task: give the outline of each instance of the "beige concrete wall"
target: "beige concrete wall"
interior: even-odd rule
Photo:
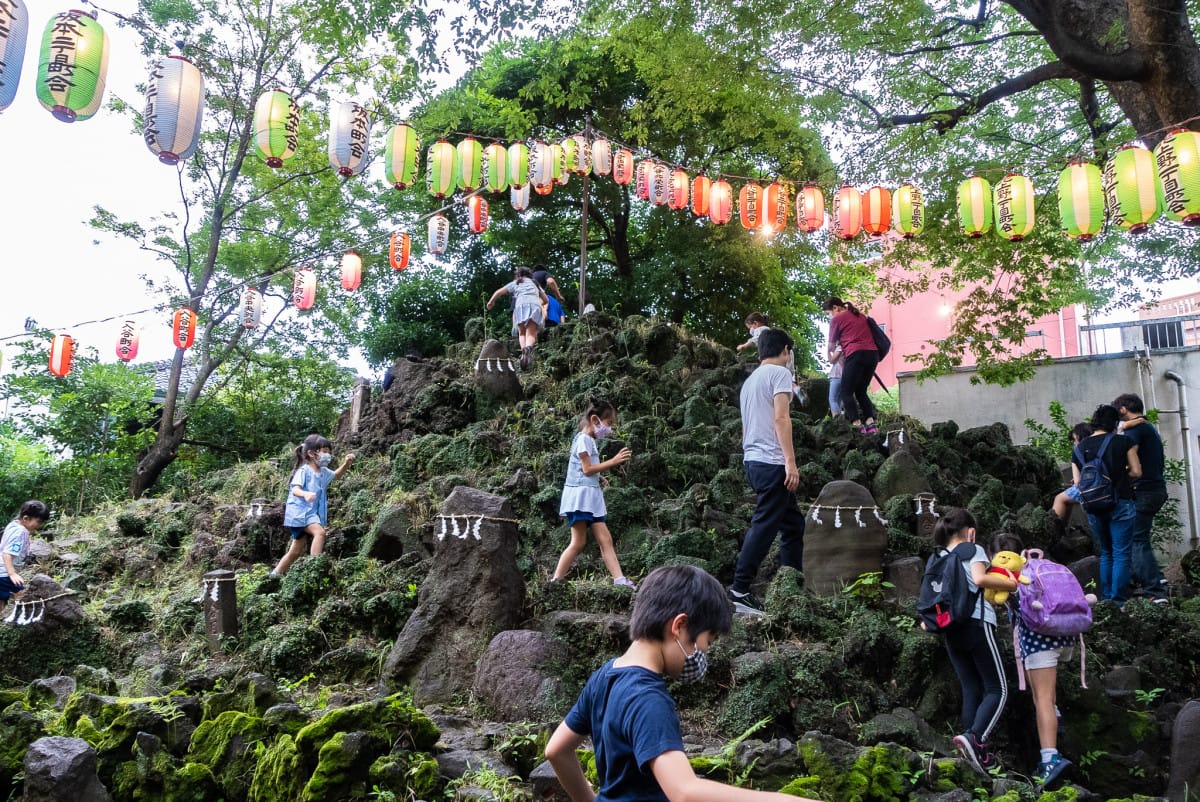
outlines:
[[[1015,443],[1027,443],[1032,433],[1024,423],[1028,418],[1048,425],[1050,402],[1057,400],[1065,406],[1070,424],[1087,420],[1098,403],[1108,403],[1124,391],[1140,394],[1147,406],[1160,410],[1160,428],[1167,458],[1188,458],[1191,464],[1194,497],[1200,497],[1200,439],[1200,350],[1153,354],[1148,361],[1131,353],[1061,359],[1039,369],[1033,380],[1008,387],[970,384],[975,370],[967,368],[933,380],[917,382],[910,373],[899,375],[900,410],[929,424],[952,420],[964,429],[1000,421],[1008,426]],[[1172,549],[1177,554],[1195,547],[1200,536],[1200,511],[1189,509],[1188,497],[1181,486],[1171,487],[1171,493],[1180,499],[1185,523],[1183,540]],[[1178,385],[1164,377],[1172,369],[1183,378],[1188,407],[1189,442],[1185,443],[1181,434]]]

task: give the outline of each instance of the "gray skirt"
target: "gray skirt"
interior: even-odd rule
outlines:
[[[517,328],[520,323],[533,322],[539,329],[544,327],[544,315],[542,307],[539,301],[531,301],[522,299],[516,305],[513,312],[513,324],[512,335],[515,336],[519,333]]]

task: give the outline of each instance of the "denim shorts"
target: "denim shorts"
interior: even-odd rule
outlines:
[[[1074,503],[1079,503],[1081,495],[1079,488],[1075,485],[1071,485],[1065,489],[1065,493],[1068,499]]]
[[[1036,670],[1057,667],[1059,662],[1069,660],[1073,655],[1074,648],[1068,646],[1059,648],[1044,650],[1031,654],[1023,660],[1026,670]]]
[[[589,512],[581,511],[567,512],[564,516],[566,519],[568,526],[573,526],[576,522],[599,523],[606,523],[606,516],[596,516]]]
[[[293,527],[288,527],[292,540],[299,540],[308,537],[307,526],[291,526]]]

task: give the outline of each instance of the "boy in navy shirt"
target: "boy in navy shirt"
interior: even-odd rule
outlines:
[[[731,605],[721,584],[704,570],[682,565],[658,568],[644,580],[636,598],[630,622],[631,645],[623,655],[602,665],[590,678],[579,698],[546,746],[546,756],[573,802],[646,802],[653,801],[732,802],[770,800],[795,802],[799,797],[732,787],[696,776],[686,756],[676,706],[667,689],[667,676],[691,683],[702,678],[707,668],[707,651],[717,637],[730,631],[732,616]],[[598,793],[589,785],[575,751],[589,735],[592,739],[599,782]]]

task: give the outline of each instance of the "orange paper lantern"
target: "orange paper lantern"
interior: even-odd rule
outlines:
[[[627,149],[619,149],[613,157],[613,164],[612,173],[614,182],[619,185],[627,185],[632,182],[634,175],[634,157],[631,151]]]
[[[411,242],[411,238],[408,233],[400,232],[395,232],[391,235],[389,247],[389,262],[394,270],[404,270],[407,266],[410,258]]]
[[[858,190],[848,185],[843,185],[836,193],[834,201],[833,232],[839,239],[850,240],[857,236],[862,226],[862,196]]]
[[[710,196],[709,217],[712,222],[719,225],[727,224],[732,217],[732,207],[733,203],[732,188],[729,183],[723,180],[718,180],[712,184]]]
[[[467,202],[469,231],[474,234],[480,234],[487,230],[489,223],[489,214],[488,203],[486,199],[477,195],[468,198]]]
[[[308,268],[301,268],[295,272],[293,290],[293,305],[301,311],[311,309],[315,302],[316,287],[317,285],[315,272]]]
[[[817,231],[824,225],[825,209],[825,202],[823,192],[820,187],[814,184],[806,184],[796,196],[796,212],[797,226],[802,232],[809,233]]]
[[[686,171],[679,169],[671,170],[668,184],[667,199],[667,204],[670,209],[679,210],[688,208],[690,179]]]
[[[703,217],[709,214],[712,181],[706,175],[699,175],[693,180],[691,189],[692,209],[693,213],[697,216]]]
[[[172,324],[173,336],[173,342],[176,348],[188,350],[194,343],[197,318],[196,314],[192,309],[185,307],[177,310],[174,315]]]
[[[789,198],[788,185],[773,181],[765,190],[763,197],[763,221],[765,225],[769,226],[775,231],[780,231],[786,226],[788,214]]]
[[[762,224],[762,198],[763,194],[762,187],[756,183],[751,182],[743,186],[739,194],[739,211],[741,223],[746,230],[753,230]]]
[[[636,193],[639,198],[643,200],[650,200],[651,194],[651,186],[654,169],[654,164],[648,160],[643,160],[637,164],[635,178],[636,176]]]
[[[140,333],[139,328],[134,320],[127,320],[122,323],[115,350],[118,359],[126,363],[136,358],[140,341]]]
[[[74,345],[73,338],[67,335],[56,335],[52,341],[49,356],[49,371],[57,377],[62,378],[70,373],[73,357]]]
[[[873,186],[863,194],[862,215],[862,226],[872,236],[881,236],[889,230],[891,223],[891,195],[888,190],[880,186]]]

